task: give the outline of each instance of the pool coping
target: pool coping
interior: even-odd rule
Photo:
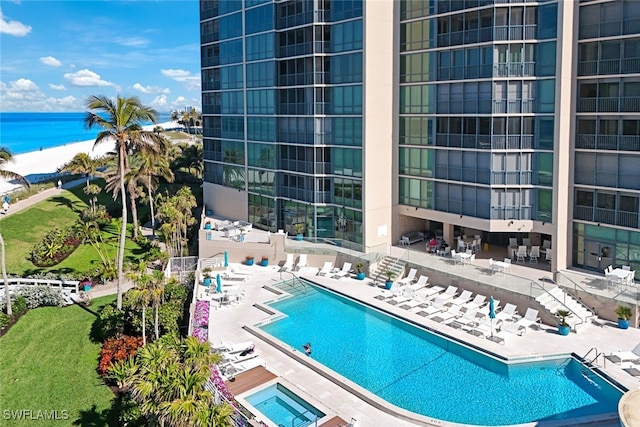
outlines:
[[[267,314],[269,318],[251,325],[243,325],[243,329],[271,345],[282,352],[311,369],[315,372],[380,410],[404,420],[420,425],[454,427],[469,427],[475,425],[452,422],[438,419],[415,413],[399,407],[385,400],[328,367],[318,362],[273,336],[259,329],[260,326],[279,320],[287,315],[267,305],[294,296],[287,292],[272,285],[264,285],[263,288],[272,292],[278,296],[263,303],[255,303],[254,306]],[[305,280],[322,289],[353,301],[424,330],[507,364],[522,363],[555,359],[564,357],[576,359],[580,362],[585,362],[574,353],[561,353],[509,358],[445,333],[441,331],[399,315],[329,287],[305,277]],[[503,425],[501,427],[559,427],[595,424],[619,420],[619,414],[615,412],[557,420],[545,420],[519,424]],[[592,368],[599,375],[619,389],[626,391],[627,389],[598,368]]]

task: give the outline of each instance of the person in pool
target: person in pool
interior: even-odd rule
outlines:
[[[307,343],[303,345],[304,350],[307,356],[311,356],[311,345],[308,341]]]

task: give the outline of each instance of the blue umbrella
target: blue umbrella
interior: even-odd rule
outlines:
[[[224,254],[224,267],[228,267],[229,266],[228,257],[228,253],[225,249]]]
[[[491,320],[491,336],[493,336],[493,321],[496,317],[495,308],[495,304],[494,300],[492,296],[490,296],[489,303],[489,317]]]
[[[220,274],[217,274],[216,277],[216,285],[217,283],[216,291],[217,293],[221,293],[222,291],[222,283]]]

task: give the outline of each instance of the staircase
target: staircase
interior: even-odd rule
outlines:
[[[391,271],[394,273],[393,280],[396,281],[400,279],[404,276],[405,272],[405,268],[406,262],[397,258],[386,256],[377,264],[376,268],[370,271],[370,276],[374,282],[382,282],[386,281],[387,277],[386,272]]]
[[[567,322],[573,330],[577,332],[577,326],[591,322],[596,316],[593,312],[575,298],[563,291],[560,287],[557,286],[535,298],[545,309],[554,314],[555,314],[558,309],[565,309],[570,311],[572,315],[566,319]]]

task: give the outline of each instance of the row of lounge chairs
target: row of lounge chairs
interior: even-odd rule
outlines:
[[[317,276],[323,276],[336,279],[340,279],[349,275],[352,271],[352,264],[349,262],[344,262],[342,268],[335,268],[332,262],[325,262],[322,268],[318,271]]]
[[[421,276],[415,283],[408,283],[403,286],[398,281],[398,287],[390,290],[382,290],[375,298],[430,319],[453,327],[458,329],[462,329],[477,336],[485,336],[497,342],[505,343],[510,337],[523,334],[531,326],[539,324],[538,310],[528,308],[524,316],[518,315],[516,306],[508,302],[502,310],[499,301],[494,301],[495,320],[490,320],[487,305],[489,300],[486,296],[479,294],[474,295],[470,290],[463,290],[459,294],[457,286],[449,286],[445,288],[435,285],[429,285],[427,276]],[[411,270],[407,277],[410,281],[415,275]],[[494,333],[493,327],[500,328],[499,332]]]

